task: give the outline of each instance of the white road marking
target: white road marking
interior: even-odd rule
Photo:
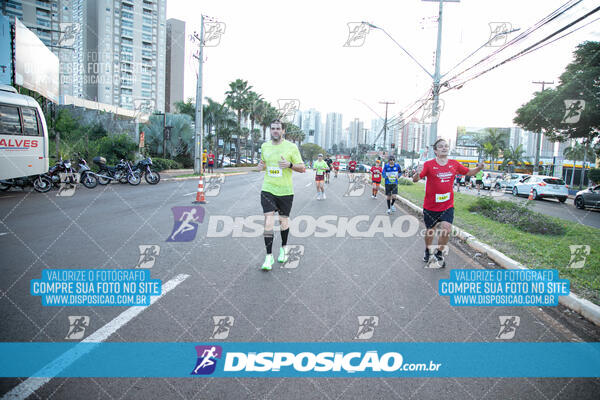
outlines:
[[[313,184],[311,183],[313,182],[309,182],[309,183],[304,186],[307,187]]]
[[[75,347],[61,355],[34,374],[43,377],[30,377],[4,395],[1,399],[25,399],[48,382],[59,373],[81,357],[92,350],[95,346],[86,345],[82,346],[76,345]],[[185,274],[180,274],[175,277],[163,285],[161,295],[151,297],[150,306],[132,306],[123,312],[107,324],[80,342],[82,343],[101,343],[107,339],[118,330],[177,286],[190,276]]]
[[[192,195],[197,193],[197,191],[189,193],[183,195],[183,196],[187,196]]]
[[[0,236],[6,235],[10,234],[7,232],[0,232]]]

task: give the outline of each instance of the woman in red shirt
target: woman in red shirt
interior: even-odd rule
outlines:
[[[423,208],[424,221],[427,229],[425,239],[426,248],[423,260],[429,263],[436,261],[441,268],[446,266],[443,255],[447,253],[447,245],[452,227],[454,212],[453,182],[457,174],[472,176],[484,168],[484,163],[479,163],[476,168],[469,169],[455,160],[448,159],[449,145],[445,139],[438,139],[433,146],[436,158],[426,161],[423,165],[419,165],[413,177],[414,183],[426,177],[426,184]],[[430,250],[435,246],[432,246],[435,229],[438,224],[442,234],[438,239],[435,254],[431,255]]]

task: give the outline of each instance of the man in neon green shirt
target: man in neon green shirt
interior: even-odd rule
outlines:
[[[259,171],[266,170],[261,192],[261,203],[265,217],[264,239],[267,253],[262,269],[271,271],[274,260],[272,254],[274,219],[274,213],[278,210],[282,243],[278,259],[281,264],[287,261],[287,240],[289,232],[289,220],[293,199],[292,170],[303,173],[305,169],[298,147],[294,144],[284,139],[285,130],[281,121],[277,120],[270,124],[271,141],[263,143],[261,147],[261,160],[257,167]]]
[[[484,173],[480,170],[475,176],[476,182],[477,194],[480,195],[480,190],[482,186],[483,182],[483,177]]]
[[[324,191],[324,178],[325,174],[329,169],[328,163],[323,160],[323,154],[319,154],[317,162],[314,163],[313,167],[316,173],[315,178],[317,193],[317,200],[322,200],[326,199]]]

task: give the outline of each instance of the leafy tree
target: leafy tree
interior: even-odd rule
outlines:
[[[186,102],[181,101],[175,102],[176,113],[189,115],[192,119],[193,120],[195,120],[195,112],[196,110],[195,101],[196,100],[191,97],[189,98],[188,98]]]
[[[517,115],[514,122],[525,129],[535,132],[542,132],[552,140],[564,141],[570,139],[580,139],[585,147],[594,146],[598,143],[600,128],[600,96],[598,96],[598,83],[600,79],[600,42],[592,41],[587,41],[578,45],[574,53],[574,59],[566,68],[564,73],[560,77],[557,88],[534,93],[534,98],[517,110]],[[567,110],[565,100],[577,100],[586,102],[584,109],[576,112],[579,118],[576,123],[574,118],[567,122],[566,117],[571,110]],[[535,167],[537,171],[539,157],[536,153]],[[584,183],[582,177],[580,184]]]
[[[126,134],[122,134],[118,135],[114,135],[106,136],[98,140],[98,153],[106,157],[108,164],[116,164],[121,159],[133,159],[135,152],[137,149],[137,144]]]
[[[305,143],[300,146],[300,151],[303,159],[305,163],[309,163],[317,158],[317,155],[321,153],[324,154],[326,153],[325,150],[318,145],[313,143]]]

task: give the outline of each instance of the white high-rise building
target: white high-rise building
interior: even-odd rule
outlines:
[[[300,118],[301,124],[299,125],[302,130],[305,134],[305,139],[304,143],[314,143],[320,146],[321,140],[321,114],[314,109],[310,109],[307,111],[303,111],[300,113]]]
[[[339,147],[342,138],[343,128],[342,129],[343,118],[342,114],[338,113],[329,113],[326,115],[325,134],[325,149],[331,149],[334,144],[335,144]]]
[[[348,133],[349,133],[348,140],[348,148],[356,147],[358,143],[359,144],[365,144],[364,123],[357,118],[350,121]]]

